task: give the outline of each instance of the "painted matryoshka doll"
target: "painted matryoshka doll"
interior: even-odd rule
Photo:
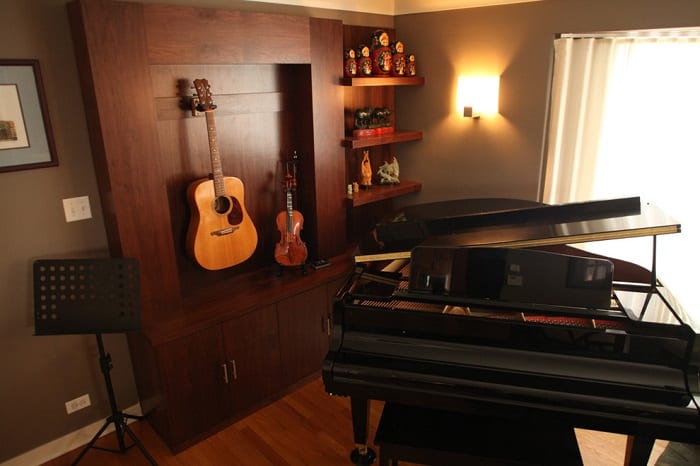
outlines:
[[[402,41],[398,40],[391,43],[392,59],[391,76],[406,76],[406,58],[404,52],[404,46]]]
[[[372,76],[372,60],[370,56],[370,50],[368,46],[364,45],[360,45],[360,46],[356,52],[357,72],[357,76]]]
[[[357,74],[357,67],[355,50],[351,48],[345,50],[344,57],[344,77],[355,77]]]
[[[417,71],[416,68],[416,58],[414,54],[408,54],[407,59],[406,69],[407,73],[405,73],[409,76],[416,76]]]
[[[372,36],[372,59],[373,73],[376,75],[389,75],[392,67],[392,56],[391,49],[389,46],[389,37],[385,30],[376,30]]]

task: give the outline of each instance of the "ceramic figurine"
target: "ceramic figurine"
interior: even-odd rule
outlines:
[[[391,126],[391,119],[390,119],[392,112],[388,107],[382,107],[373,109],[372,114],[372,121],[376,127],[386,127]]]
[[[371,186],[372,182],[371,183],[372,171],[371,164],[369,154],[369,150],[364,150],[360,170],[360,178],[359,182],[360,188],[367,189]]]
[[[372,124],[374,109],[371,107],[362,107],[364,108],[357,109],[354,114],[354,125],[355,129],[369,129]]]
[[[399,175],[399,166],[396,158],[394,156],[391,164],[385,161],[379,168],[377,174],[378,175],[380,184],[400,184]]]

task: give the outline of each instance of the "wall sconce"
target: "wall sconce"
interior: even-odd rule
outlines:
[[[484,115],[486,116],[498,114],[498,105],[500,78],[499,76],[463,76],[458,78],[457,101],[457,111],[464,116],[476,119]]]

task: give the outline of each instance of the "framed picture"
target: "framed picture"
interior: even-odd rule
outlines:
[[[0,59],[0,172],[38,168],[58,165],[38,60],[27,59]]]

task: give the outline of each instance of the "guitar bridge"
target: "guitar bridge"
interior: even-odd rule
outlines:
[[[238,230],[238,226],[232,226],[227,228],[213,231],[209,234],[212,236],[224,236],[233,233],[237,228]]]

